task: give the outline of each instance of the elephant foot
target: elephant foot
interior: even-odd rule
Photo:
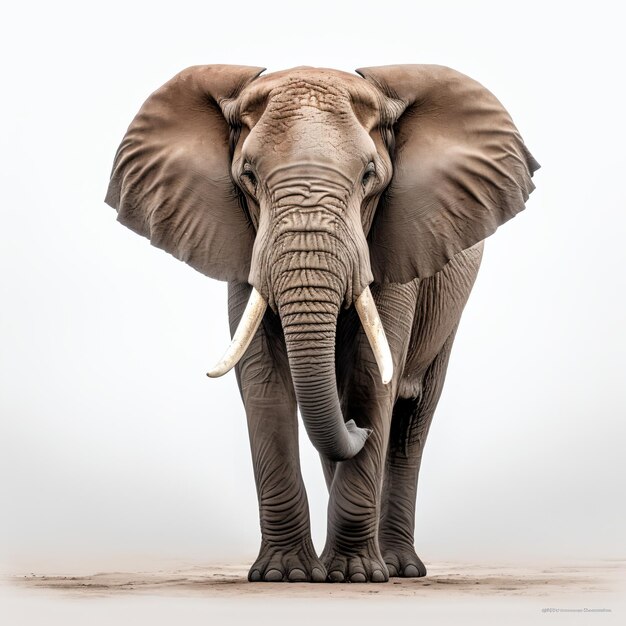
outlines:
[[[413,546],[397,547],[392,547],[386,546],[382,548],[383,558],[387,566],[390,577],[397,577],[410,578],[426,576],[427,571],[425,566],[414,550]]]
[[[271,545],[263,543],[258,558],[249,570],[248,577],[249,582],[324,582],[326,578],[326,571],[316,554],[310,539],[302,541],[299,545],[290,547]]]
[[[325,549],[321,557],[328,573],[327,582],[350,582],[357,583],[376,582],[387,582],[389,578],[388,570],[377,546],[372,545],[365,549],[359,549],[352,553],[341,552],[335,547]]]

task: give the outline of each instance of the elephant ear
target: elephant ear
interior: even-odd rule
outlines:
[[[358,69],[358,73],[395,101],[391,105],[402,112],[395,123],[394,176],[380,203],[369,236],[372,268],[376,282],[407,282],[417,277],[427,277],[439,272],[454,255],[484,239],[524,208],[524,204],[534,187],[530,177],[539,166],[526,147],[510,117],[499,101],[485,88],[467,76],[445,67],[430,65],[399,65]]]
[[[239,203],[235,187],[230,174],[229,127],[219,104],[236,96],[242,88],[262,72],[263,68],[222,65],[188,67],[150,96],[130,125],[117,152],[105,201],[118,211],[118,221],[204,274],[216,279],[247,281],[254,238],[254,231]]]

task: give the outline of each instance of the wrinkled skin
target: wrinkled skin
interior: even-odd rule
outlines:
[[[107,201],[117,208],[122,222],[210,276],[228,280],[231,333],[236,331],[253,286],[268,304],[263,320],[235,370],[246,411],[259,502],[262,539],[260,554],[248,573],[250,581],[387,581],[389,576],[422,577],[427,571],[414,549],[414,517],[418,474],[425,440],[441,392],[455,331],[480,265],[483,238],[521,209],[532,187],[530,176],[536,165],[500,104],[481,87],[446,68],[411,66],[364,69],[361,76],[304,67],[259,77],[257,68],[192,68],[151,97],[129,130],[117,157]],[[299,406],[308,435],[320,453],[329,492],[327,541],[318,557],[311,542],[307,498],[299,467],[297,410]],[[393,356],[394,376],[385,386],[353,304],[369,284]],[[167,121],[187,95],[203,89],[213,98],[212,118],[201,120],[202,98],[180,114],[188,120],[179,127]],[[239,205],[220,187],[229,172],[241,195]],[[198,138],[210,122],[218,129],[207,141]],[[228,209],[207,225],[214,204]],[[413,83],[433,87],[413,93]],[[223,156],[226,136],[229,142],[228,159]],[[359,429],[344,426],[353,419]]]

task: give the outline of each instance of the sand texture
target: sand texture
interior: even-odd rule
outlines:
[[[526,626],[530,624],[565,623],[569,626],[626,622],[624,583],[626,579],[626,560],[514,565],[438,562],[429,563],[429,576],[419,579],[395,579],[385,584],[247,583],[247,565],[167,567],[159,570],[97,573],[90,575],[39,575],[13,576],[0,587],[0,624],[10,626],[127,626],[236,626],[317,626],[324,624],[367,626],[386,624],[425,624],[437,626],[483,626],[487,624]]]
[[[195,594],[211,597],[222,597],[349,598],[377,595],[387,598],[403,596],[428,598],[493,596],[542,597],[558,595],[574,596],[617,592],[626,577],[626,560],[603,560],[576,564],[541,566],[502,566],[482,564],[440,562],[430,565],[427,578],[395,579],[383,584],[367,584],[247,583],[247,566],[241,565],[193,566],[170,571],[97,573],[83,576],[39,575],[14,576],[10,579],[13,583],[25,588],[55,590],[75,595],[146,594]]]

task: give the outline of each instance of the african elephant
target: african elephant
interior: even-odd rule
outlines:
[[[484,239],[524,208],[538,166],[501,103],[479,83],[444,66],[402,65],[359,69],[357,75],[334,70],[303,67],[262,75],[262,67],[211,65],[185,69],[149,97],[131,124],[116,154],[106,202],[118,211],[118,221],[211,278],[227,281],[232,344],[209,376],[220,376],[234,366],[246,411],[262,529],[261,552],[249,572],[249,581],[387,581],[390,576],[422,577],[427,571],[414,550],[414,517],[418,474],[426,437],[440,395],[457,326],[479,268]],[[312,546],[307,498],[299,467],[297,408],[311,441],[320,454],[329,493],[327,541],[319,558]]]

